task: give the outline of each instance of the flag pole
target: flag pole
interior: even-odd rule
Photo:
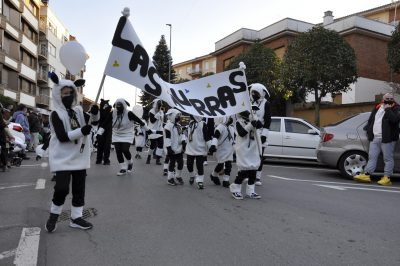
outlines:
[[[95,104],[97,104],[101,91],[103,87],[106,75],[104,73],[98,90],[98,92],[95,100]]]
[[[255,138],[258,150],[260,156],[263,156],[262,151],[262,147],[261,140],[256,128],[253,128]],[[249,93],[246,93],[247,97],[246,96],[249,106],[250,106],[250,110],[251,120],[253,120],[255,119],[254,114],[252,108],[250,97]],[[244,63],[240,61],[239,65],[239,69],[243,70],[246,82],[246,91],[247,89],[247,80],[245,72],[246,67]]]

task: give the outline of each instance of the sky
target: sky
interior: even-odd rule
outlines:
[[[140,1],[114,0],[110,1],[102,0],[93,1],[85,0],[49,0],[49,7],[69,31],[83,46],[90,57],[86,63],[86,71],[84,75],[86,82],[84,89],[85,96],[94,100],[98,91],[111,48],[111,41],[118,21],[125,6],[130,8],[130,20],[149,56],[153,55],[161,35],[165,35],[168,45],[170,38],[170,28],[165,24],[172,24],[171,53],[174,64],[178,63],[211,53],[215,50],[215,43],[221,39],[241,28],[259,30],[285,18],[290,18],[312,23],[321,23],[325,11],[332,10],[334,18],[338,18],[383,5],[390,4],[391,0],[294,0],[249,0],[245,1],[241,0],[145,0]],[[118,98],[124,98],[130,102],[131,106],[135,106],[135,87],[110,77],[106,77],[100,98],[110,99],[112,103]],[[137,89],[137,102],[141,90]]]

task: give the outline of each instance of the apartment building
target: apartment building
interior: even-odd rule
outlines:
[[[74,80],[83,76],[84,70],[77,76],[71,76],[63,65],[61,64],[59,56],[59,50],[64,43],[71,40],[75,40],[74,36],[70,35],[67,29],[51,10],[48,5],[48,1],[32,0],[0,0],[0,46],[0,94],[14,99],[16,102],[24,104],[31,108],[37,108],[51,110],[52,108],[51,93],[52,83],[48,78],[48,72],[53,71],[62,78],[68,78]],[[82,88],[79,88],[79,102],[82,102],[83,98]]]
[[[323,23],[319,24],[328,29],[337,31],[354,49],[357,59],[357,65],[359,78],[358,81],[350,86],[351,90],[338,96],[335,100],[336,103],[357,103],[374,101],[378,95],[391,90],[388,82],[393,82],[400,83],[400,75],[396,75],[391,72],[387,62],[387,44],[391,37],[393,31],[400,18],[400,12],[397,11],[399,0],[393,4],[389,4],[340,18],[334,19],[332,11],[325,12],[323,19]],[[217,58],[217,72],[222,72],[234,57],[247,50],[249,46],[257,40],[275,51],[278,57],[282,58],[289,44],[299,33],[309,31],[315,24],[289,18],[285,18],[258,31],[256,30],[242,28],[216,42],[215,45],[215,50],[212,54]],[[325,101],[333,101],[333,98],[327,97]],[[313,97],[311,94],[307,100],[313,101]]]
[[[216,73],[216,57],[212,55],[208,54],[208,55],[201,56],[196,58],[173,65],[173,67],[177,75],[177,79],[189,80],[196,79],[208,73]]]

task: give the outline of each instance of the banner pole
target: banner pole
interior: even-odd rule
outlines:
[[[95,104],[97,104],[102,88],[105,80],[106,75],[104,73],[98,90],[98,92],[95,100]]]
[[[262,152],[262,148],[261,139],[258,133],[256,128],[253,129],[258,151],[260,156],[263,156]],[[246,93],[247,97],[246,96],[247,100],[250,107],[250,110],[251,120],[254,120],[254,114],[252,108],[249,92]],[[244,63],[242,62],[239,63],[239,68],[242,69],[245,77],[246,83],[246,90],[248,86],[247,84],[247,80],[245,72],[246,67]]]

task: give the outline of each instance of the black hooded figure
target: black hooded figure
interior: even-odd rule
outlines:
[[[96,137],[97,141],[97,153],[96,164],[99,164],[110,165],[110,155],[112,135],[112,107],[109,103],[109,100],[105,100],[101,99],[99,108],[100,114],[98,129]]]

